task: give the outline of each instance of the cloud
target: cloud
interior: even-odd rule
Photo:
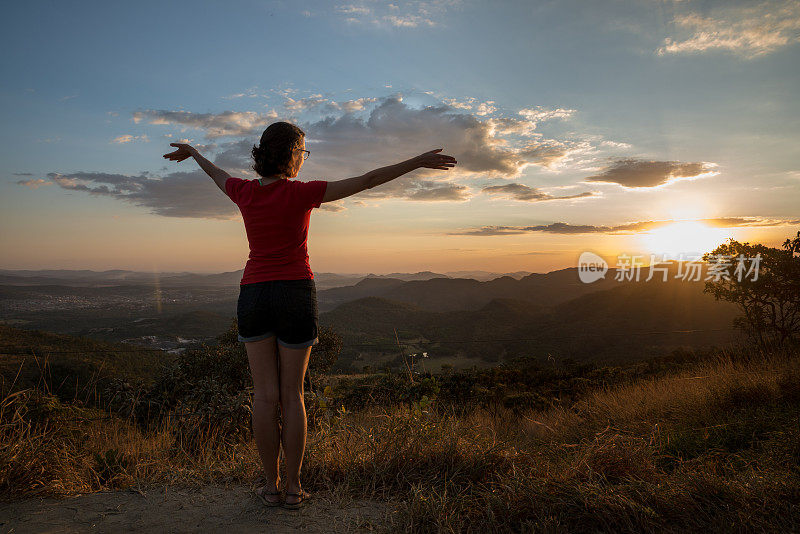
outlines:
[[[377,101],[377,98],[371,98],[365,97],[357,99],[338,103],[337,102],[337,106],[346,112],[350,112],[359,111],[365,109],[366,105]]]
[[[499,195],[517,200],[533,202],[539,201],[571,199],[595,196],[594,192],[584,192],[577,194],[566,196],[554,196],[523,184],[516,183],[501,185],[484,187],[481,192],[494,195]]]
[[[400,93],[380,98],[366,97],[339,101],[316,94],[301,98],[294,89],[277,90],[286,102],[286,107],[302,113],[296,122],[306,133],[306,144],[312,155],[300,172],[303,179],[338,180],[361,175],[373,169],[401,162],[435,148],[457,157],[459,166],[447,171],[422,169],[359,193],[361,200],[398,199],[423,202],[443,201],[461,202],[469,199],[477,190],[459,181],[477,178],[517,178],[530,165],[552,170],[577,154],[586,153],[592,142],[550,139],[535,131],[537,122],[567,118],[574,110],[527,108],[524,115],[486,117],[479,115],[481,102],[469,98],[473,111],[457,109],[432,97],[435,103],[421,107],[408,106]],[[199,170],[191,172],[175,172],[157,180],[145,173],[138,177],[99,172],[64,174],[53,173],[55,183],[66,189],[82,190],[94,195],[106,195],[149,208],[155,213],[163,216],[229,218],[237,213],[224,199],[210,200],[216,193],[212,183],[200,197],[184,193],[184,182],[209,182]],[[140,110],[133,113],[133,121],[205,130],[206,138],[233,136],[239,139],[192,145],[201,150],[215,150],[214,163],[234,176],[253,178],[251,150],[262,130],[278,116],[274,113],[230,112],[200,114],[186,111]],[[521,200],[553,200],[593,196],[588,192],[566,196],[553,196],[530,189],[499,187],[485,191],[490,194],[506,194]],[[161,171],[193,166],[172,162]],[[334,205],[324,208],[333,213],[345,208]],[[169,137],[176,138],[182,134],[173,131]],[[121,136],[119,142],[131,141],[127,136]]]
[[[147,135],[135,136],[128,134],[125,135],[119,136],[110,141],[112,143],[119,144],[123,144],[132,142],[136,140],[141,140],[147,143],[149,140]]]
[[[651,161],[632,158],[618,159],[608,166],[599,174],[585,178],[584,182],[615,183],[627,188],[643,188],[660,186],[669,184],[678,180],[702,178],[719,174],[714,170],[717,164],[704,162],[684,163],[673,161]]]
[[[287,110],[294,112],[305,111],[323,104],[329,103],[328,99],[319,94],[315,94],[308,97],[295,100],[287,96],[284,106]]]
[[[622,142],[618,142],[610,140],[604,140],[600,142],[600,146],[603,147],[617,149],[628,149],[632,148],[632,145]]]
[[[644,222],[631,223],[615,226],[573,225],[566,223],[558,222],[545,225],[525,226],[485,226],[475,229],[457,232],[450,232],[446,235],[496,236],[497,235],[514,235],[535,232],[562,234],[610,233],[628,233],[638,231],[644,231],[660,226],[652,221]]]
[[[504,138],[511,132],[530,130],[531,125],[523,119],[507,118],[503,120],[483,119],[470,113],[456,111],[448,105],[427,106],[420,109],[407,106],[400,95],[382,98],[364,118],[347,114],[336,117],[329,116],[302,126],[312,142],[312,157],[308,162],[308,172],[330,173],[339,171],[346,174],[361,173],[374,167],[377,161],[397,162],[430,149],[443,147],[445,153],[455,155],[459,162],[453,174],[478,173],[500,177],[516,177],[527,167],[533,165],[548,167],[562,160],[574,147],[566,142],[535,137],[522,141]],[[385,184],[373,190],[369,194],[388,193],[398,187]],[[439,171],[421,171],[430,176],[443,179],[447,176]],[[408,181],[404,178],[396,182],[401,184]]]
[[[222,99],[227,100],[237,99],[242,98],[266,98],[267,95],[258,92],[257,87],[251,87],[242,92],[222,97]]]
[[[489,115],[497,111],[497,107],[493,105],[496,101],[490,100],[483,102],[478,102],[476,98],[470,97],[463,100],[463,101],[453,98],[442,98],[441,102],[455,110],[474,110],[475,115],[480,116],[484,116]],[[433,94],[431,93],[426,92],[426,94]]]
[[[40,178],[38,179],[20,180],[15,183],[26,186],[32,189],[37,189],[40,187],[48,185],[52,185],[54,183]],[[27,173],[15,173],[15,175],[30,175]]]
[[[13,173],[14,176],[33,176],[33,173]]]
[[[576,113],[576,110],[559,108],[555,109],[549,109],[539,106],[528,109],[523,109],[518,112],[521,116],[534,123],[534,127],[539,122],[557,119],[567,119]]]
[[[800,224],[800,219],[780,219],[757,217],[723,217],[719,218],[703,219],[699,221],[711,226],[720,227],[770,227]]]
[[[207,144],[194,144],[193,146],[199,151],[204,152],[216,150],[218,146],[216,143],[211,143]],[[183,141],[177,141],[180,142],[185,142]]]
[[[241,136],[252,135],[256,133],[260,134],[266,126],[274,121],[279,116],[273,111],[262,114],[251,112],[239,112],[227,111],[219,113],[195,113],[183,111],[149,110],[133,112],[133,121],[137,124],[143,120],[147,120],[150,124],[163,125],[180,125],[205,130],[207,138],[211,139],[226,136]]]
[[[528,114],[535,120],[513,117],[483,117],[483,113],[494,113],[493,101],[481,102],[471,101],[475,108],[475,112],[464,112],[442,103],[421,108],[412,108],[404,104],[400,94],[382,98],[366,97],[338,102],[318,94],[302,98],[289,96],[293,91],[286,91],[284,106],[289,114],[304,113],[305,119],[291,120],[306,130],[308,143],[314,155],[305,168],[327,174],[342,172],[348,174],[372,168],[376,160],[395,160],[399,155],[419,153],[424,150],[439,146],[458,156],[459,164],[454,174],[479,173],[497,177],[515,177],[530,165],[552,169],[562,164],[570,155],[585,150],[585,143],[545,138],[535,130],[537,122],[569,116],[573,110],[536,108]],[[264,115],[248,112],[229,112],[201,114],[184,111],[147,110],[134,112],[133,119],[137,123],[145,120],[153,124],[181,125],[205,130],[207,138],[230,136],[248,137],[258,134],[278,117],[274,112]],[[320,153],[325,153],[325,167],[321,165]],[[314,111],[325,118],[312,119]],[[251,146],[246,146],[248,159]],[[442,174],[420,171],[429,175]],[[120,142],[129,140],[124,136]]]
[[[398,162],[434,148],[444,148],[444,153],[455,155],[459,162],[457,167],[447,172],[422,170],[363,192],[359,196],[378,198],[403,198],[411,200],[466,200],[469,196],[468,187],[451,183],[451,175],[462,177],[474,174],[511,178],[518,176],[526,167],[533,165],[545,167],[556,165],[574,148],[570,143],[533,136],[521,141],[507,138],[510,132],[530,131],[532,126],[525,119],[484,119],[471,113],[457,111],[447,104],[414,108],[407,106],[399,94],[377,100],[365,116],[344,113],[300,124],[307,134],[307,142],[312,154],[302,172],[306,175],[319,175],[323,180],[358,175],[384,164]]]
[[[294,99],[287,96],[282,106],[290,113],[298,113],[316,110],[329,113],[342,111],[347,112],[354,112],[364,110],[368,104],[376,102],[379,99],[366,97],[357,99],[339,102],[326,98],[318,93],[305,98]]]
[[[410,200],[427,201],[464,201],[469,199],[468,188],[465,186],[454,184],[441,184],[437,182],[424,180],[414,181],[413,186],[406,189],[406,193],[405,197]]]
[[[364,24],[385,28],[410,28],[439,26],[440,20],[448,9],[458,6],[462,2],[459,0],[407,0],[409,1],[391,3],[385,2],[364,1],[334,6],[333,13],[341,17],[349,24],[359,25]]]
[[[392,15],[387,15],[382,17],[382,20],[396,27],[416,27],[422,25],[435,26],[436,22],[426,16],[413,14],[407,14],[402,16]]]
[[[577,146],[571,149],[563,142],[552,140],[541,140],[529,144],[519,152],[519,155],[525,158],[529,162],[543,167],[550,168],[566,159],[571,152],[578,152]]]
[[[325,203],[321,204],[319,209],[330,212],[334,213],[339,212],[346,210],[346,209],[342,204],[335,202]]]
[[[336,7],[336,11],[342,14],[350,16],[361,15],[368,15],[372,13],[371,9],[363,6],[349,5],[341,5]]]
[[[560,234],[629,234],[648,231],[682,221],[672,220],[664,220],[660,221],[638,221],[611,226],[599,225],[573,225],[562,222],[558,222],[545,225],[523,226],[484,226],[479,228],[445,233],[449,235],[490,236],[507,235],[514,235],[538,232]],[[787,219],[760,217],[721,217],[723,218],[699,219],[691,221],[717,227],[734,227],[749,226],[772,227],[800,224],[800,219]]]
[[[800,3],[795,0],[768,1],[740,6],[723,5],[705,16],[695,12],[683,13],[674,18],[677,36],[665,38],[663,45],[657,51],[658,55],[690,53],[700,53],[712,50],[726,50],[750,59],[767,54],[785,46],[800,41]]]
[[[496,111],[496,107],[491,105],[495,101],[486,101],[488,102],[480,103],[475,113],[480,116],[484,116],[492,113]]]
[[[473,107],[476,100],[473,96],[462,101],[452,98],[447,98],[441,99],[444,103],[455,109],[471,110]]]
[[[201,169],[188,172],[175,172],[166,174],[162,177],[154,176],[147,171],[136,176],[97,172],[81,172],[69,174],[50,173],[46,176],[65,190],[82,191],[94,196],[111,197],[141,207],[148,208],[152,214],[168,217],[218,219],[227,220],[239,217],[239,209],[219,189]],[[249,158],[250,141],[244,140],[224,145],[222,151],[213,162],[217,165],[229,169],[232,174],[247,177],[256,175],[246,168],[253,162]],[[333,213],[340,212],[346,209],[342,202],[323,203],[319,209]]]
[[[221,219],[225,220],[235,218],[239,212],[237,207],[217,187],[202,170],[188,172],[177,172],[169,174],[160,179],[151,177],[146,173],[137,176],[92,172],[67,174],[49,173],[48,177],[61,187],[68,190],[87,192],[91,195],[112,197],[150,210],[152,214],[170,217],[179,217]]]

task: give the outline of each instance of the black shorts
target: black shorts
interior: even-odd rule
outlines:
[[[312,278],[298,280],[276,280],[240,285],[240,293],[237,305],[238,340],[242,342],[258,341],[276,335],[278,344],[291,348],[305,348],[318,343],[318,307],[315,282]]]

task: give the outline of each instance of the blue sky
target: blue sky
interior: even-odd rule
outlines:
[[[584,249],[606,255],[671,252],[658,236],[674,221],[693,221],[708,232],[694,247],[706,248],[727,237],[777,244],[800,228],[800,139],[799,74],[800,2],[629,1],[625,2],[478,2],[452,0],[416,2],[141,2],[137,4],[33,2],[8,6],[2,23],[4,77],[0,90],[0,171],[2,268],[116,268],[212,272],[242,269],[248,248],[239,211],[190,160],[178,164],[161,158],[173,141],[187,140],[233,175],[254,179],[247,162],[248,149],[271,121],[288,119],[304,128],[312,155],[298,178],[339,180],[440,147],[460,160],[457,169],[415,173],[313,212],[309,248],[314,272],[380,272],[430,270],[544,271],[571,266]]]

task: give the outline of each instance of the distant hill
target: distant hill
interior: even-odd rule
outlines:
[[[602,360],[611,363],[625,363],[648,354],[656,355],[681,347],[703,347],[728,344],[739,336],[732,328],[733,318],[740,314],[735,304],[723,301],[716,301],[713,296],[703,293],[704,284],[700,282],[670,281],[666,282],[652,281],[622,285],[611,289],[585,295],[561,304],[544,314],[534,323],[517,326],[512,333],[519,338],[533,339],[532,344],[542,354],[550,353],[581,360]]]
[[[95,271],[89,270],[16,270],[0,269],[0,284],[15,285],[62,285],[78,287],[92,287],[112,285],[141,284],[153,283],[157,278],[186,276],[192,273],[167,272],[163,273],[141,272],[122,270]]]
[[[669,281],[616,281],[617,272],[611,269],[604,279],[590,284],[580,282],[576,268],[527,275],[519,279],[505,276],[482,282],[474,279],[438,277],[408,281],[380,276],[366,277],[349,286],[318,290],[321,326],[332,326],[349,345],[381,343],[392,347],[346,347],[342,356],[343,368],[349,367],[348,359],[359,353],[397,351],[395,329],[401,342],[416,350],[430,349],[431,354],[441,358],[499,360],[520,354],[544,358],[605,359],[635,359],[683,346],[696,347],[727,343],[734,337],[730,326],[737,310],[731,303],[719,302],[702,292],[704,283],[676,279],[676,265],[670,265]],[[214,337],[229,328],[236,312],[235,287],[190,290],[132,284],[113,287],[24,286],[14,285],[0,286],[0,298],[8,309],[0,317],[13,324],[110,340],[134,340],[165,347],[188,346]],[[672,330],[699,330],[703,332],[666,332]],[[448,341],[438,346],[429,343],[438,340]],[[416,275],[425,276],[437,273],[423,272]]]
[[[478,310],[494,299],[505,298],[528,301],[536,306],[553,305],[590,293],[624,284],[614,280],[614,270],[604,279],[591,284],[582,283],[578,277],[577,268],[569,268],[544,274],[536,273],[527,275],[519,280],[506,276],[483,282],[464,278],[433,278],[428,280],[404,282],[396,279],[367,279],[353,286],[318,291],[321,310],[330,310],[344,302],[368,296],[375,296],[398,302],[410,303],[431,311]],[[385,284],[373,283],[364,284],[368,280],[383,280]]]
[[[444,274],[452,278],[471,278],[480,281],[487,281],[504,276],[509,276],[516,279],[520,279],[528,275],[533,274],[529,271],[520,271],[509,273],[500,273],[477,270],[471,271],[449,271]]]
[[[567,300],[565,293],[577,293],[578,289],[565,285],[559,295],[547,284],[540,292],[542,298],[535,302],[516,298],[494,298],[477,310],[431,311],[420,305],[379,297],[364,298],[341,305],[332,311],[320,314],[321,324],[332,327],[344,337],[345,344],[372,341],[394,344],[394,327],[403,343],[443,340],[449,342],[441,345],[418,343],[418,349],[430,348],[431,355],[495,358],[500,354],[505,356],[528,355],[545,361],[549,358],[625,362],[665,353],[679,347],[703,347],[728,344],[738,336],[732,328],[732,320],[738,313],[736,306],[703,293],[703,283],[672,280],[610,285],[610,289],[602,289]],[[531,291],[548,278],[533,275],[526,281]],[[478,281],[434,280],[435,283],[460,283],[467,291]],[[568,277],[567,273],[556,273],[556,277]],[[360,352],[381,349],[360,348]],[[514,285],[507,280],[500,283]]]
[[[93,271],[89,270],[20,270],[0,269],[0,285],[22,286],[59,285],[73,287],[100,287],[130,285],[155,285],[165,287],[207,287],[238,286],[243,275],[243,269],[227,272],[209,274],[186,272],[143,272],[124,270]],[[462,271],[442,274],[428,271],[413,273],[393,273],[386,275],[351,273],[330,273],[324,272],[314,273],[318,290],[353,285],[366,278],[388,278],[406,281],[419,280],[427,280],[433,278],[473,278],[484,282],[504,275],[482,271]],[[528,272],[518,272],[509,274],[518,279]]]
[[[83,399],[93,393],[94,385],[115,377],[128,377],[149,380],[154,378],[161,367],[175,356],[164,352],[143,351],[127,352],[138,347],[116,343],[108,343],[85,337],[79,337],[36,330],[26,330],[0,325],[0,390],[6,392],[13,382],[15,390],[35,387],[41,383],[46,383],[49,390],[64,400],[71,400],[76,397]]]

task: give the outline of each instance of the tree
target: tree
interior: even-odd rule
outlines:
[[[800,339],[800,255],[800,230],[794,239],[787,239],[780,250],[760,244],[740,243],[732,239],[703,256],[710,266],[717,265],[716,273],[721,274],[719,267],[727,261],[734,271],[730,276],[719,276],[706,281],[704,292],[713,294],[717,300],[721,299],[737,304],[744,314],[734,320],[734,325],[746,331],[763,348],[781,346]],[[742,269],[737,273],[735,268],[741,264],[746,265],[747,273]]]

